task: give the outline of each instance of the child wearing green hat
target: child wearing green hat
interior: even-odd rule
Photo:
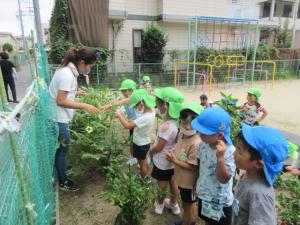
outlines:
[[[152,87],[150,81],[150,77],[148,75],[144,75],[146,76],[143,76],[142,80],[142,84],[140,86],[141,89],[145,89],[151,96],[153,93]]]
[[[178,136],[178,140],[174,152],[166,152],[167,159],[175,165],[175,178],[180,192],[183,210],[182,221],[178,221],[171,225],[188,225],[195,224],[194,220],[197,198],[193,192],[194,187],[196,183],[197,177],[198,162],[197,159],[197,153],[201,140],[199,136],[196,132],[191,126],[191,121],[197,117],[204,109],[197,103],[192,103],[188,104],[184,104],[180,112],[180,122],[181,128]]]
[[[137,111],[133,108],[130,107],[128,103],[129,101],[129,99],[132,94],[135,89],[136,91],[137,86],[136,82],[130,79],[125,79],[121,84],[120,88],[119,89],[121,92],[124,98],[112,104],[108,104],[100,107],[99,109],[104,112],[112,109],[113,106],[124,106],[125,112],[126,110],[127,117],[130,121],[135,120],[139,115]],[[130,158],[127,163],[132,165],[136,163],[136,159],[134,158]],[[133,133],[133,129],[129,129],[129,136],[132,137]],[[132,156],[132,146],[130,149]],[[122,108],[119,110],[122,111]]]
[[[244,118],[243,122],[247,124],[252,126],[254,125],[258,125],[268,114],[268,113],[264,107],[260,104],[260,98],[262,94],[262,92],[259,88],[255,88],[255,87],[248,90],[247,101],[243,106],[241,110],[244,116]],[[262,116],[259,117],[259,114],[262,113]]]
[[[133,155],[138,161],[140,168],[141,177],[145,178],[148,174],[149,166],[146,159],[147,154],[150,147],[151,140],[150,135],[154,125],[155,119],[155,109],[154,111],[155,103],[155,97],[151,96],[143,89],[138,90],[134,91],[129,100],[129,106],[136,109],[141,115],[133,121],[127,121],[120,111],[115,113],[118,118],[123,126],[127,129],[133,129]]]
[[[253,127],[243,123],[242,130],[237,136],[236,149],[234,156],[235,162],[237,167],[246,171],[245,175],[241,179],[234,189],[235,191],[235,199],[233,209],[233,225],[242,225],[246,224],[261,225],[276,225],[276,204],[273,186],[277,176],[281,171],[283,167],[283,163],[287,156],[288,151],[286,138],[282,134],[273,128],[265,126],[257,126]]]
[[[180,209],[177,203],[177,197],[179,193],[178,187],[175,181],[174,176],[174,164],[167,160],[166,153],[174,151],[177,139],[178,129],[177,125],[177,121],[179,117],[181,108],[184,101],[184,97],[181,92],[174,88],[170,87],[159,89],[155,89],[156,103],[158,112],[163,119],[163,123],[159,128],[154,146],[149,151],[150,156],[153,156],[153,164],[152,177],[157,180],[159,188],[165,192],[170,186],[171,196],[171,200],[165,200],[165,198],[160,198],[155,204],[155,213],[162,214],[164,207],[171,209],[173,213],[177,215],[180,214]]]
[[[201,141],[198,154],[199,164],[199,175],[196,186],[196,191],[198,198],[198,216],[205,221],[207,225],[231,225],[232,207],[233,201],[234,199],[232,190],[233,182],[233,178],[236,168],[233,155],[235,149],[230,138],[230,133],[231,119],[228,113],[220,107],[212,107],[206,109],[196,118],[191,123],[193,128],[200,133]]]

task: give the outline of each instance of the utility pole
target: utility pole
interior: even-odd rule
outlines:
[[[39,4],[39,0],[33,0],[34,14],[36,30],[37,40],[38,46],[44,45],[43,44],[42,31],[41,24],[40,9]]]
[[[20,0],[18,0],[18,4],[19,18],[21,27],[22,39],[23,44],[24,52],[26,56],[27,61],[30,68],[31,75],[33,76],[34,72],[33,74],[33,70],[30,60],[30,54],[26,38],[25,37],[24,26],[23,21],[23,17],[21,8],[21,4]]]
[[[295,43],[296,29],[296,25],[298,13],[299,4],[299,0],[295,0],[293,7],[293,28],[292,35],[291,48],[293,49],[295,47]]]

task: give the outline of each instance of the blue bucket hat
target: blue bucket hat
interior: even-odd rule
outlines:
[[[231,145],[232,143],[230,136],[230,130],[231,120],[230,116],[224,109],[217,107],[213,107],[205,109],[198,117],[197,117],[193,120],[191,124],[193,128],[194,129],[200,133],[201,133],[205,135],[213,135],[217,133],[223,133],[226,141],[228,145]]]
[[[265,126],[254,126],[254,127],[244,124],[242,126],[242,132],[245,139],[247,143],[257,150],[261,156],[264,163],[264,173],[267,180],[271,187],[274,183],[278,174],[279,174],[283,167],[283,161],[287,158],[288,152],[288,143],[285,137],[280,132],[273,128]]]

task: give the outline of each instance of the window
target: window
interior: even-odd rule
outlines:
[[[270,11],[271,3],[267,2],[266,1],[263,5],[263,13],[262,18],[265,18],[270,16]]]
[[[284,5],[283,12],[283,17],[290,17],[292,14],[292,5],[286,5],[288,4]]]
[[[133,30],[133,55],[134,63],[138,63],[142,61],[142,51],[141,47],[142,37],[142,32],[144,31],[140,30]]]

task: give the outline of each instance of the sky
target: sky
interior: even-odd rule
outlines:
[[[20,35],[21,33],[20,23],[18,20],[16,16],[18,13],[18,0],[0,0],[0,32],[9,32],[14,34],[15,35]],[[55,0],[39,0],[40,8],[41,22],[44,23],[49,23],[53,6]],[[30,34],[30,30],[34,28],[34,17],[32,16],[23,16],[25,35],[29,35]],[[24,13],[29,10],[27,9],[32,6],[32,0],[20,0],[21,4],[21,8],[25,11]]]

